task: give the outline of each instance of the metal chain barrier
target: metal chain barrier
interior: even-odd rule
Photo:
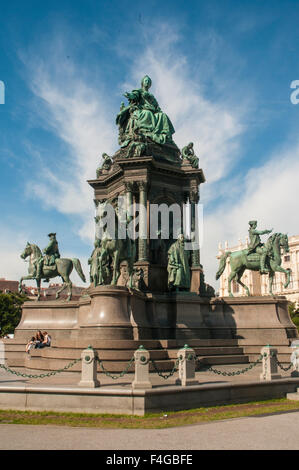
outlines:
[[[275,359],[277,364],[280,369],[286,372],[290,370],[293,366],[293,363],[290,363],[290,365],[286,367],[283,366],[278,359],[276,354],[272,352],[271,351],[271,356]]]
[[[236,371],[229,372],[217,370],[212,367],[210,367],[206,370],[209,371],[210,371],[218,375],[227,376],[234,376],[243,374],[254,368],[254,367],[261,362],[264,356],[262,355],[260,355],[258,359],[247,367],[243,369]],[[196,360],[197,360],[199,363],[200,359],[198,356]]]
[[[36,374],[28,374],[16,371],[0,363],[0,369],[3,369],[8,372],[19,377],[28,378],[42,378],[54,376],[69,369],[82,360],[81,358],[73,360],[63,368],[46,373]],[[206,370],[218,375],[227,376],[235,376],[244,374],[258,365],[267,354],[261,354],[258,359],[247,367],[236,371],[227,372],[218,370],[211,366],[206,369]],[[99,364],[101,369],[104,374],[114,380],[118,379],[127,374],[132,365],[135,360],[134,356],[132,357],[123,371],[117,374],[113,374],[106,370],[101,359],[97,355],[95,359]],[[162,378],[166,380],[171,377],[177,372],[180,361],[183,360],[182,355],[175,361],[174,366],[170,372],[164,373],[159,370],[154,360],[150,359],[155,372]],[[285,372],[289,371],[293,365],[292,363],[286,367],[283,366],[278,359],[276,354],[271,351],[271,355],[276,361],[278,366]],[[200,364],[200,356],[195,356],[196,363]],[[186,360],[192,360],[194,356],[190,355]]]
[[[179,357],[176,361],[174,366],[172,370],[168,373],[164,374],[160,371],[159,370],[154,360],[152,359],[150,360],[153,365],[154,368],[156,373],[161,377],[166,380],[171,377],[176,373],[178,369],[178,365],[181,359]]]
[[[27,374],[20,372],[18,372],[2,364],[0,364],[0,368],[4,369],[5,371],[10,373],[14,375],[26,378],[43,378],[53,376],[69,369],[75,365],[77,363],[81,361],[81,357],[71,362],[63,368],[58,370],[47,373],[35,374]]]
[[[135,359],[134,356],[131,358],[128,364],[124,370],[120,373],[118,375],[114,375],[110,373],[110,372],[106,370],[101,359],[97,356],[96,356],[95,360],[99,363],[100,367],[105,375],[109,377],[114,380],[118,379],[122,377],[126,374],[127,374],[131,366]]]

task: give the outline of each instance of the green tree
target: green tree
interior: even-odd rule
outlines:
[[[296,326],[298,331],[299,331],[299,309],[296,309],[296,304],[292,302],[290,302],[288,306],[289,313],[292,321],[295,325]]]
[[[25,295],[21,294],[13,293],[4,293],[0,292],[0,333],[2,337],[2,335],[14,333],[14,331],[19,322],[20,322],[22,309],[22,304],[28,299]]]

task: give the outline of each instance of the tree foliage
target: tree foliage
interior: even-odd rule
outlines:
[[[288,308],[291,319],[293,323],[294,323],[298,330],[299,332],[299,310],[297,307],[296,309],[296,304],[292,302],[290,302]]]
[[[21,294],[13,293],[6,293],[0,292],[0,332],[1,336],[13,333],[21,318],[22,304],[28,299],[25,295]]]

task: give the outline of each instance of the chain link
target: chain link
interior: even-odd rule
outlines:
[[[19,376],[25,378],[43,378],[53,376],[57,374],[65,371],[69,369],[77,363],[81,361],[81,357],[71,362],[63,368],[58,370],[47,373],[37,374],[27,374],[16,371],[2,364],[0,364],[0,368],[4,369],[5,371],[17,376]]]
[[[155,362],[152,358],[151,360],[151,364],[152,363],[156,373],[161,377],[166,380],[172,376],[173,376],[176,371],[177,373],[178,367],[178,365],[180,361],[180,358],[178,358],[175,363],[174,367],[173,368],[169,373],[163,374],[163,373],[159,371]]]
[[[277,357],[277,355],[273,352],[271,352],[271,356],[275,359],[277,364],[279,368],[286,372],[290,370],[293,365],[293,363],[290,363],[289,366],[285,367],[281,364]]]
[[[36,374],[27,374],[16,371],[0,363],[0,369],[4,369],[5,371],[17,376],[25,378],[43,378],[56,375],[69,369],[82,360],[79,358],[72,361],[62,369],[60,369],[46,373]],[[258,365],[266,354],[263,354],[253,363],[241,370],[228,372],[218,370],[210,366],[207,370],[218,375],[227,376],[235,376],[244,374]],[[106,370],[101,359],[97,355],[95,359],[99,364],[101,369],[104,374],[114,380],[118,379],[127,374],[131,366],[135,360],[134,355],[130,360],[124,370],[118,374],[113,374]],[[183,357],[179,357],[175,362],[173,369],[169,372],[165,374],[159,370],[154,360],[150,359],[151,362],[156,373],[161,377],[166,380],[174,375],[178,370],[178,366]],[[271,352],[271,356],[276,360],[278,366],[285,372],[289,371],[293,365],[292,363],[287,367],[282,366],[275,353]],[[196,362],[200,363],[200,356],[194,356]],[[186,360],[192,360],[193,357],[187,357]]]
[[[114,375],[110,373],[110,372],[106,370],[101,359],[97,356],[95,358],[98,363],[99,363],[100,367],[105,375],[109,377],[114,380],[118,379],[122,377],[126,374],[127,374],[131,366],[135,359],[134,356],[131,358],[126,367],[122,372],[117,375]]]
[[[263,355],[260,355],[258,359],[247,367],[243,369],[236,371],[229,372],[223,371],[218,370],[213,368],[214,367],[209,367],[207,370],[212,372],[218,375],[227,376],[234,376],[243,374],[254,368],[256,365],[262,361]],[[197,358],[198,363],[200,359],[199,357],[198,357]]]

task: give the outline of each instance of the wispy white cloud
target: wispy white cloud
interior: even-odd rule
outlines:
[[[30,80],[32,90],[39,101],[39,113],[43,120],[43,125],[53,130],[57,137],[66,144],[67,152],[63,159],[47,154],[40,161],[34,178],[28,182],[27,191],[39,199],[47,206],[53,208],[64,214],[76,214],[82,216],[82,229],[79,234],[84,238],[92,239],[94,235],[88,220],[93,218],[92,190],[85,180],[93,178],[103,152],[114,153],[116,146],[116,132],[114,122],[107,119],[109,112],[109,103],[102,89],[97,89],[80,78],[79,71],[74,65],[65,64],[65,54],[60,53],[44,60],[40,58],[32,61],[29,72],[35,70]]]
[[[4,277],[9,280],[19,280],[21,277],[26,275],[28,270],[28,265],[19,257],[24,250],[27,241],[28,235],[24,232],[16,232],[2,227],[0,238],[0,261],[1,259],[0,268],[0,277]]]
[[[261,229],[269,229],[273,228],[275,232],[287,233],[291,235],[299,234],[299,227],[297,213],[297,209],[299,194],[298,176],[299,172],[299,143],[295,142],[272,154],[263,165],[250,169],[244,177],[239,180],[239,194],[234,201],[228,193],[227,198],[215,211],[205,215],[204,224],[205,233],[202,254],[202,258],[209,281],[215,283],[214,279],[218,264],[216,258],[219,242],[228,242],[229,246],[237,246],[239,237],[243,242],[248,234],[248,220],[258,220]]]

